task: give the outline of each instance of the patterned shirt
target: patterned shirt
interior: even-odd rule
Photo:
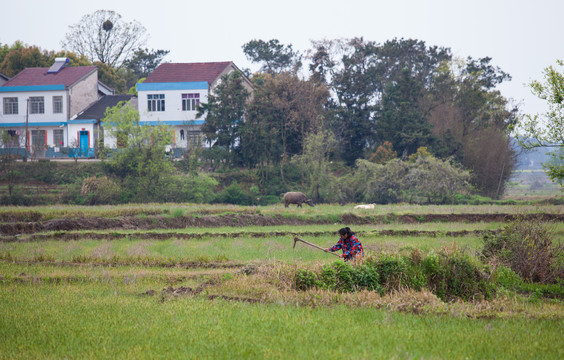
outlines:
[[[340,238],[336,245],[332,246],[328,251],[334,252],[340,249],[343,249],[344,260],[347,261],[354,258],[359,255],[364,257],[364,253],[362,245],[358,239],[355,235],[351,235],[349,238],[345,239]]]

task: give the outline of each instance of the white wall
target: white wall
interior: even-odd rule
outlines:
[[[0,93],[0,121],[4,123],[21,123],[25,124],[26,118],[26,113],[27,99],[31,97],[44,97],[44,114],[31,114],[31,106],[30,106],[28,118],[28,123],[55,122],[65,122],[68,118],[68,99],[66,90],[56,90],[54,91],[5,92]],[[3,102],[5,97],[18,97],[18,114],[14,115],[10,114],[4,114],[4,107]],[[63,109],[62,113],[53,114],[53,96],[62,96],[63,100]]]
[[[197,120],[196,115],[197,111],[182,111],[182,94],[191,93],[196,93],[200,94],[200,103],[206,103],[208,100],[208,93],[207,89],[199,89],[195,90],[160,90],[138,91],[138,105],[140,116],[140,121],[184,121]],[[158,111],[148,112],[148,103],[147,94],[165,94],[165,111],[162,112]]]
[[[77,146],[78,142],[77,135],[79,131],[85,130],[89,132],[89,148],[93,148],[95,146],[94,141],[94,124],[68,124],[68,146],[73,147]],[[64,140],[67,142],[67,139]]]

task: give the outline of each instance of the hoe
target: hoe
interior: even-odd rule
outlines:
[[[333,252],[329,252],[325,249],[319,246],[312,243],[306,241],[296,236],[295,238],[294,236],[294,241],[293,248],[295,248],[297,242],[299,241],[316,248],[329,253],[338,257],[340,257],[341,256]]]

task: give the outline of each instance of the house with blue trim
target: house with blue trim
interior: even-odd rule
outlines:
[[[163,124],[171,126],[174,132],[174,138],[172,146],[176,155],[182,154],[187,148],[207,146],[204,142],[201,127],[205,120],[196,118],[199,103],[207,103],[209,94],[213,94],[214,88],[221,82],[221,77],[234,71],[240,71],[233,62],[207,62],[203,63],[165,63],[158,66],[146,79],[143,83],[137,84],[138,98],[138,108],[140,116],[140,124],[149,125]],[[244,85],[251,93],[253,88],[249,79],[243,75]]]
[[[113,93],[112,89],[98,81],[98,71],[96,66],[81,66],[71,67],[68,58],[56,58],[54,64],[48,68],[27,68],[0,85],[0,130],[4,130],[9,136],[9,140],[3,144],[0,152],[10,151],[26,157],[39,158],[68,157],[68,148],[80,149],[80,156],[86,157],[93,153],[95,141],[95,119],[76,119],[77,115],[94,103],[101,97]]]

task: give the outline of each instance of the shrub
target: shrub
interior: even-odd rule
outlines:
[[[253,196],[245,192],[242,187],[239,183],[235,181],[225,189],[219,193],[215,200],[216,203],[223,203],[239,205],[253,205],[255,202]]]
[[[396,255],[389,255],[383,254],[378,257],[369,257],[359,264],[347,263],[340,261],[325,265],[316,272],[306,269],[297,270],[294,281],[297,290],[306,290],[314,287],[341,292],[349,292],[363,290],[375,291],[382,294],[387,291],[409,288],[417,290],[428,289],[444,301],[448,301],[459,298],[464,300],[492,298],[495,293],[495,282],[490,281],[490,275],[479,261],[467,255],[457,252],[450,254],[443,253],[437,254],[432,252],[426,258],[420,258],[420,254],[411,257]]]
[[[304,269],[300,269],[296,271],[295,280],[295,285],[297,290],[306,290],[315,287],[317,284],[317,274],[310,270]]]
[[[563,284],[536,284],[527,282],[517,274],[510,268],[502,265],[501,265],[496,268],[495,274],[495,278],[498,285],[506,289],[525,293],[529,293],[541,296],[553,298],[564,298],[564,288]]]
[[[534,219],[527,219],[519,216],[516,220],[506,225],[500,234],[486,234],[483,239],[484,243],[482,254],[487,259],[496,258],[526,280],[532,282],[554,282],[564,271],[561,266],[554,263],[555,258],[562,255],[562,245],[553,245],[553,240],[547,223]]]
[[[106,177],[98,177],[94,176],[86,178],[82,181],[81,196],[87,198],[90,205],[105,204],[114,204],[118,202],[121,191],[120,186],[110,179]]]

